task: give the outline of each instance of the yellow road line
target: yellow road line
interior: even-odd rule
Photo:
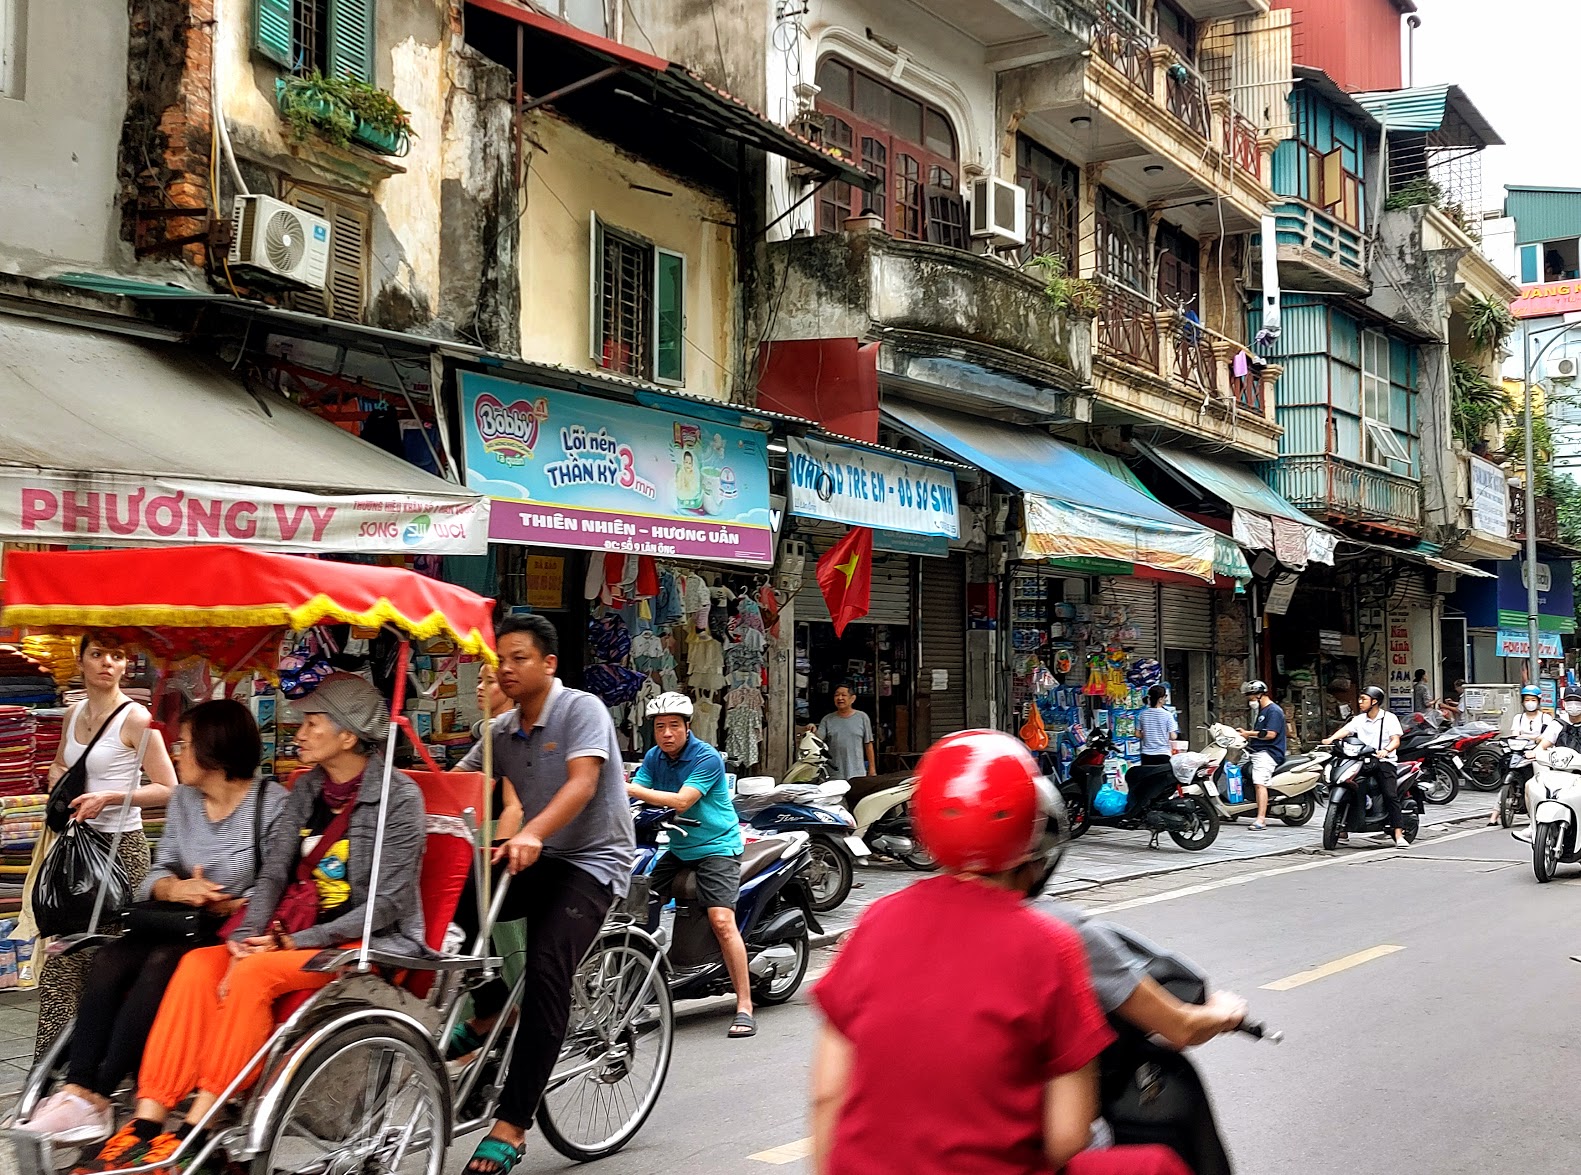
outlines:
[[[1353,954],[1312,969],[1263,985],[1261,990],[1282,992],[1296,988],[1403,950],[1401,945],[1380,945]]]
[[[811,1156],[813,1151],[813,1140],[810,1136],[805,1138],[747,1156],[749,1160],[775,1165],[786,1165]]]

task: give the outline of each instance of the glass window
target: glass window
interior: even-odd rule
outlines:
[[[834,58],[826,58],[820,63],[816,77],[816,83],[820,89],[820,98],[846,109],[852,109],[852,71],[850,66]]]
[[[655,307],[654,378],[657,382],[678,385],[684,382],[684,323],[685,259],[681,254],[661,249],[655,249]]]
[[[932,152],[949,159],[957,159],[957,146],[953,129],[943,114],[936,110],[930,108],[926,113],[924,145]]]
[[[923,144],[923,108],[921,102],[902,93],[894,92],[891,96],[892,101],[890,127],[898,137],[917,144]]]
[[[858,73],[856,77],[854,110],[858,115],[872,120],[880,125],[888,126],[891,116],[890,91],[887,85],[865,73]]]

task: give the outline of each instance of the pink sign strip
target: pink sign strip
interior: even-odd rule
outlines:
[[[490,514],[489,537],[494,541],[670,557],[771,565],[773,560],[773,535],[768,527],[722,524],[702,519],[684,521],[495,499]]]

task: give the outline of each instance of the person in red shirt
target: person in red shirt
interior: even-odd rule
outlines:
[[[1025,904],[1050,875],[1067,836],[1057,797],[1022,744],[998,731],[968,731],[942,738],[923,758],[912,806],[917,833],[945,872],[872,904],[813,993],[825,1019],[817,1041],[812,1076],[815,1173],[825,1175],[1191,1175],[1167,1147],[1126,1147],[1086,1152],[1099,1111],[1097,1057],[1114,1037],[1095,999],[1080,938],[1070,927],[1037,914]]]

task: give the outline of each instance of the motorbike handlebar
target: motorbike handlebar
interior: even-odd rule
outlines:
[[[1281,1043],[1285,1035],[1280,1031],[1269,1029],[1267,1025],[1259,1021],[1243,1020],[1241,1024],[1237,1026],[1236,1031],[1256,1039],[1275,1044]]]

